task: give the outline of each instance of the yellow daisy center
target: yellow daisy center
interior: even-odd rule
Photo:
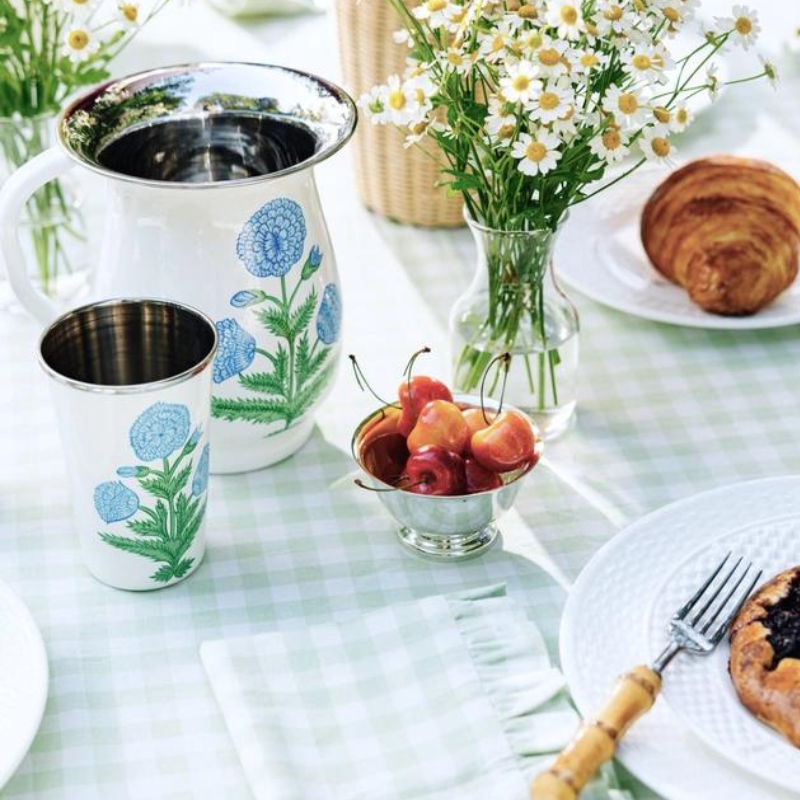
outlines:
[[[502,139],[508,139],[512,137],[514,133],[515,129],[515,124],[503,124],[498,131],[498,137]]]
[[[544,48],[539,51],[538,56],[539,62],[545,66],[551,67],[557,65],[560,61],[560,53],[554,48]]]
[[[120,11],[125,18],[127,20],[132,23],[136,22],[138,18],[138,7],[134,5],[130,4],[125,4],[120,6]]]
[[[635,69],[642,71],[649,70],[654,65],[650,57],[644,54],[637,54],[632,59],[632,64]]]
[[[615,128],[609,128],[602,136],[603,145],[609,150],[613,150],[617,149],[621,146],[622,140],[619,131]]]
[[[688,122],[689,116],[687,109],[681,108],[676,111],[676,119],[678,123],[682,125]]]
[[[666,108],[662,107],[653,107],[653,113],[658,122],[665,124],[669,123],[671,116],[670,112]]]
[[[421,136],[426,130],[428,126],[428,121],[421,121],[411,126],[410,129],[411,133],[416,136]]]
[[[589,21],[585,21],[586,30],[589,34],[593,36],[597,36],[599,32],[597,27],[593,23]]]
[[[580,60],[580,64],[585,68],[592,68],[597,66],[599,62],[598,57],[593,53],[586,53],[581,56]]]
[[[536,49],[541,47],[542,43],[542,37],[540,33],[536,32],[531,32],[528,36],[526,40],[526,45],[532,49]]]
[[[492,51],[496,53],[502,51],[505,45],[505,37],[498,35],[493,39],[491,47]]]
[[[616,5],[614,6],[610,6],[603,14],[606,19],[610,21],[616,21],[620,20],[623,16],[623,11],[621,7]]]
[[[544,110],[552,110],[557,108],[560,103],[560,98],[556,93],[544,91],[539,98],[539,107]]]
[[[538,13],[537,8],[533,5],[529,4],[525,4],[519,7],[517,12],[518,16],[524,19],[534,19],[538,17]]]
[[[578,19],[578,11],[574,6],[566,5],[560,9],[560,17],[563,22],[568,25],[574,25]]]
[[[520,74],[515,76],[511,84],[513,89],[518,92],[522,92],[527,90],[530,85],[530,79],[525,75]]]
[[[90,0],[71,0],[72,3],[76,5],[84,5]]]
[[[427,0],[426,5],[427,10],[431,13],[436,13],[446,8],[447,4],[447,0]]]
[[[447,54],[447,59],[450,64],[454,66],[461,66],[464,62],[464,60],[460,53],[452,51]]]
[[[418,87],[415,92],[415,98],[418,104],[423,105],[426,101],[426,96],[424,90]]]
[[[656,155],[663,158],[669,155],[671,148],[669,141],[665,138],[661,137],[654,137],[651,141],[651,148]]]
[[[639,104],[636,98],[633,94],[626,93],[619,96],[618,107],[622,113],[627,115],[635,113],[639,109]]]
[[[735,28],[738,33],[743,36],[747,35],[751,33],[753,29],[753,23],[749,18],[745,17],[738,17],[735,22]]]
[[[680,21],[680,15],[677,9],[671,7],[667,7],[663,9],[663,14],[667,20],[673,23],[676,23]]]
[[[397,89],[390,92],[387,99],[388,104],[393,110],[397,111],[402,110],[405,106],[407,101],[404,93],[401,89]]]
[[[71,30],[68,36],[68,43],[71,49],[76,50],[82,50],[89,44],[89,36],[87,32],[83,30]]]
[[[534,141],[528,144],[526,148],[526,158],[531,161],[538,162],[542,161],[547,155],[547,148],[542,143]]]

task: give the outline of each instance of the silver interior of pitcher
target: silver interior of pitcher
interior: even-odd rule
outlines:
[[[342,90],[319,77],[277,66],[239,63],[201,63],[154,70],[104,84],[78,100],[63,113],[58,132],[67,151],[87,167],[119,179],[163,185],[211,186],[226,183],[269,179],[303,169],[328,157],[349,139],[356,124],[356,112],[352,99]]]

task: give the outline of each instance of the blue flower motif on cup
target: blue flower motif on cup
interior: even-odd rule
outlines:
[[[205,444],[198,461],[194,477],[192,483],[192,493],[195,497],[201,495],[207,488],[209,476],[209,445]]]
[[[242,308],[262,302],[267,298],[267,294],[260,290],[242,290],[235,293],[230,299],[230,303],[233,307]]]
[[[166,458],[185,443],[189,435],[190,427],[190,416],[186,405],[158,402],[146,409],[136,420],[130,430],[130,439],[133,450],[141,461],[148,462]]]
[[[117,475],[121,477],[145,477],[150,473],[150,469],[148,467],[140,466],[122,466],[116,469]]]
[[[234,318],[226,318],[216,322],[218,338],[218,349],[213,366],[213,383],[220,383],[240,373],[251,365],[255,357],[256,349],[256,341],[254,337],[241,327]]]
[[[303,210],[298,203],[287,198],[277,198],[267,203],[251,216],[243,227],[239,235],[236,246],[237,255],[249,272],[259,277],[281,277],[286,275],[302,256],[305,244],[306,228]]]
[[[139,499],[136,493],[119,481],[110,481],[99,484],[95,489],[93,496],[95,509],[102,520],[106,523],[112,523],[127,519],[135,514],[139,508]]]
[[[319,339],[326,345],[330,345],[337,341],[341,326],[341,317],[342,313],[340,295],[336,285],[332,283],[325,286],[317,317],[316,328]]]

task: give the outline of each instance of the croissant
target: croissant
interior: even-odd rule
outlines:
[[[708,312],[731,316],[754,314],[791,285],[797,275],[800,255],[800,186],[785,172],[766,162],[729,156],[716,156],[692,162],[670,175],[649,198],[641,216],[641,238],[647,254],[654,267],[672,282],[686,289],[692,301]]]

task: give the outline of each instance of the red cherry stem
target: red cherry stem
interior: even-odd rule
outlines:
[[[408,389],[408,396],[413,409],[413,393],[411,381],[413,368],[417,359],[421,355],[426,354],[431,352],[431,349],[427,346],[424,347],[415,352],[410,358],[404,370],[404,374],[406,377],[406,381]]]
[[[498,362],[502,361],[504,370],[500,398],[496,414],[499,415],[502,410],[511,360],[511,356],[508,352],[504,352],[491,360],[487,366],[482,378],[480,393],[481,410],[486,424],[490,424],[485,407],[485,386],[488,375],[493,365]],[[502,367],[498,366],[498,370]]]
[[[383,399],[372,387],[367,379],[354,354],[350,354],[349,357],[352,363],[353,371],[357,384],[361,391],[368,391],[380,402],[385,406],[389,406],[399,409],[402,407],[398,404],[389,402]]]

